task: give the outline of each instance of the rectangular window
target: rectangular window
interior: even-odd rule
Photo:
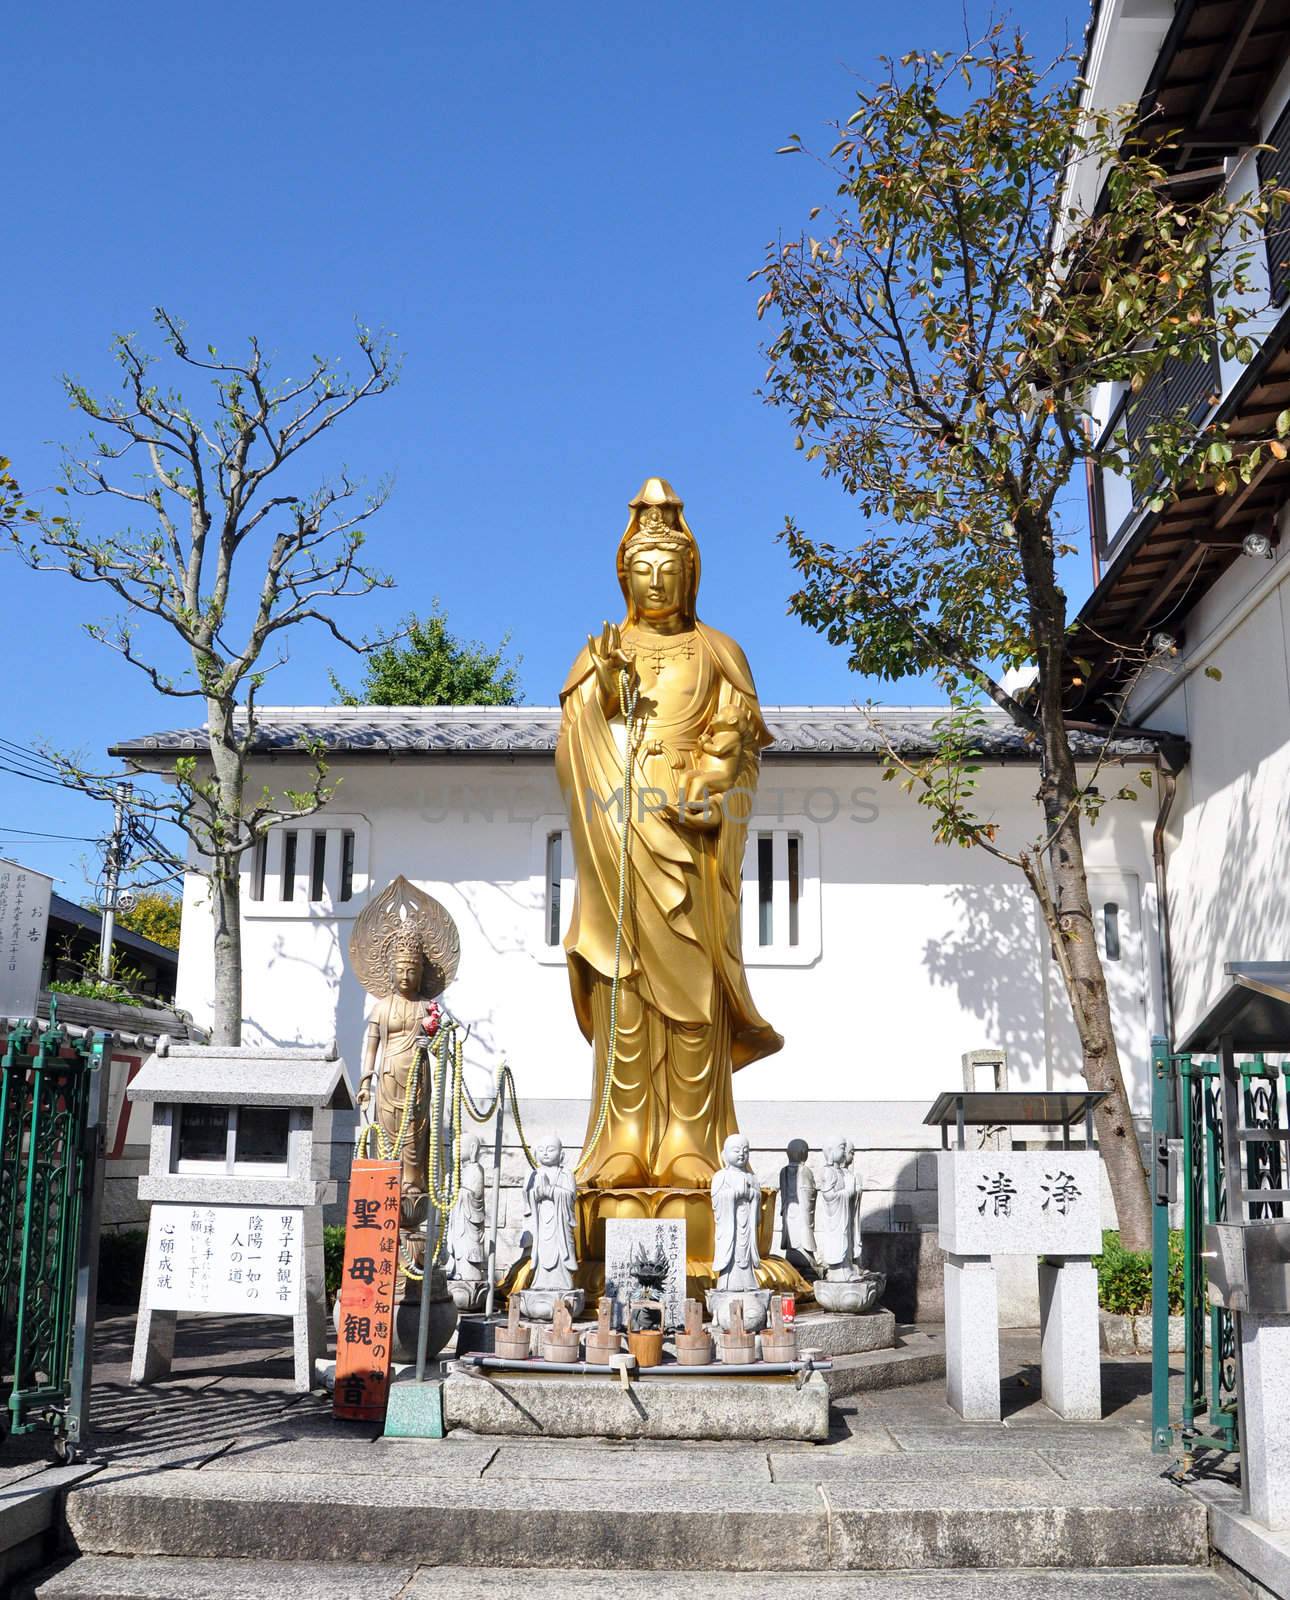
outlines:
[[[787,840],[788,901],[789,945],[795,947],[799,944],[799,911],[801,888],[801,836],[792,832]]]
[[[1119,961],[1121,957],[1121,946],[1119,916],[1119,906],[1114,902],[1107,902],[1104,906],[1103,916],[1104,922],[1104,937],[1105,957],[1107,961]]]
[[[177,1107],[177,1137],[174,1149],[176,1170],[181,1173],[270,1175],[287,1174],[289,1167],[289,1147],[292,1113],[287,1107],[233,1106],[186,1104]]]
[[[234,1164],[235,1169],[243,1165],[287,1167],[290,1112],[287,1108],[250,1106],[236,1107],[236,1122]]]
[[[777,822],[755,820],[748,832],[741,875],[740,896],[740,928],[745,960],[759,966],[809,966],[820,957],[820,895],[817,833],[808,820],[780,818]]]
[[[284,833],[282,874],[281,873],[281,900],[290,901],[294,899],[295,877],[297,861],[298,833],[294,830],[289,830]]]
[[[177,1155],[180,1162],[217,1163],[222,1169],[227,1161],[229,1107],[192,1104],[181,1106],[180,1114]]]
[[[310,903],[321,903],[324,898],[326,847],[327,834],[325,830],[319,829],[312,832],[312,845],[310,879]]]
[[[561,831],[554,831],[548,835],[546,858],[546,944],[552,948],[560,943],[561,912],[561,881],[562,877],[563,837]]]
[[[774,941],[773,897],[774,877],[774,840],[772,834],[762,833],[757,836],[758,913],[758,941],[761,946],[771,946]]]
[[[261,833],[253,849],[251,883],[251,898],[256,901],[263,901],[265,892],[268,845],[267,835]]]
[[[335,815],[323,812],[310,819],[311,826],[277,823],[265,829],[242,861],[241,879],[244,914],[254,919],[349,919],[366,891],[370,827],[366,818],[356,814]]]
[[[355,855],[355,834],[353,830],[344,830],[342,834],[342,852],[340,898],[341,902],[348,902],[353,896],[354,861]]]

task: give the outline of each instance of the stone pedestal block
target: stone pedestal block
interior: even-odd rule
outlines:
[[[1246,1313],[1240,1315],[1242,1470],[1246,1508],[1250,1516],[1273,1532],[1290,1528],[1290,1474],[1285,1467],[1290,1458],[1290,1316]]]
[[[1041,1336],[1042,1400],[1065,1420],[1098,1421],[1102,1415],[1098,1311],[1096,1273],[1089,1258],[1043,1258],[1039,1265]]]
[[[1001,1402],[997,1288],[993,1265],[989,1257],[961,1256],[947,1252],[945,1256],[945,1313],[947,1401],[965,1420],[1001,1420]]]
[[[414,1367],[395,1375],[390,1386],[384,1431],[385,1438],[443,1439],[445,1435],[443,1408],[443,1383],[436,1378],[417,1383]]]

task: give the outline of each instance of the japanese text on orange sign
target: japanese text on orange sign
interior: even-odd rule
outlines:
[[[400,1162],[358,1159],[353,1162],[346,1211],[346,1235],[341,1287],[333,1414],[344,1419],[379,1421],[384,1418],[388,1394],[394,1327],[394,1296],[398,1257],[400,1202]]]

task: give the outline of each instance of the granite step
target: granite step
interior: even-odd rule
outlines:
[[[1201,1566],[1208,1558],[1205,1508],[1172,1484],[1142,1472],[1060,1477],[1056,1471],[993,1477],[974,1472],[971,1451],[959,1452],[964,1467],[908,1478],[882,1472],[883,1458],[853,1453],[854,1471],[768,1482],[716,1457],[710,1479],[669,1472],[665,1451],[642,1458],[635,1477],[596,1472],[595,1455],[588,1455],[584,1477],[492,1476],[431,1477],[417,1472],[411,1452],[407,1471],[371,1476],[342,1469],[257,1471],[226,1464],[218,1470],[109,1471],[68,1493],[65,1518],[73,1547],[82,1554],[419,1565],[431,1551],[442,1565],[489,1568],[768,1572],[858,1570]]]
[[[919,1384],[944,1378],[946,1370],[944,1330],[939,1327],[925,1329],[907,1326],[901,1328],[896,1345],[890,1348],[832,1357],[832,1368],[823,1374],[831,1399],[837,1399],[856,1394]]]
[[[594,1600],[610,1591],[617,1600],[660,1600],[660,1580],[657,1571],[615,1571],[608,1587],[603,1570],[474,1569],[404,1565],[89,1556],[37,1581],[28,1593],[38,1600],[282,1600],[421,1600],[499,1600],[523,1593],[528,1600],[555,1600],[581,1596]],[[667,1591],[694,1600],[748,1600],[750,1593],[773,1594],[777,1600],[1236,1600],[1237,1591],[1209,1571],[1158,1567],[1091,1571],[1041,1569],[932,1572],[895,1571],[873,1576],[806,1571],[766,1573],[766,1583],[749,1589],[759,1575],[688,1570],[669,1574]]]

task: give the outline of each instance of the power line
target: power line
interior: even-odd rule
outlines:
[[[6,747],[14,754],[40,762],[52,767],[57,765],[51,758],[31,746],[14,741],[0,734],[0,746]]]
[[[79,842],[102,843],[102,836],[82,836],[0,825],[0,836],[24,836],[33,840],[66,840]]]

